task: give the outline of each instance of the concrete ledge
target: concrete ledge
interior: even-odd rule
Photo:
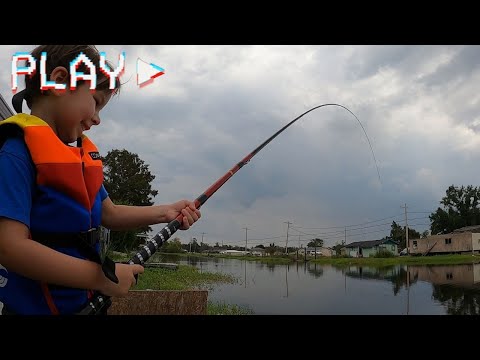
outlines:
[[[207,308],[208,290],[185,290],[179,291],[171,290],[167,291],[147,290],[131,290],[127,296],[119,298],[112,298],[112,304],[108,311],[108,315],[207,315]]]

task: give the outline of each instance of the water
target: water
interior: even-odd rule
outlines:
[[[288,265],[272,265],[233,259],[186,257],[169,257],[161,257],[158,261],[192,265],[203,271],[232,274],[238,280],[233,284],[216,284],[213,289],[209,289],[208,300],[212,301],[243,306],[260,315],[438,315],[455,314],[466,315],[480,314],[480,264],[458,265],[413,266],[399,265],[381,268],[360,266],[352,266],[345,268],[301,262]]]

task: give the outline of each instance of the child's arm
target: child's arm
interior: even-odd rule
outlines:
[[[105,277],[100,265],[90,261],[80,259],[61,253],[28,238],[29,232],[26,224],[6,218],[0,218],[0,264],[6,267],[8,271],[12,271],[32,279],[69,287],[96,290],[108,296],[125,296],[130,288],[136,283],[134,275],[143,272],[143,267],[139,265],[116,264],[116,274],[119,280],[119,284],[115,284]]]
[[[195,206],[193,202],[187,200],[183,200],[167,205],[145,206],[137,206],[115,205],[108,196],[102,203],[102,225],[112,230],[123,230],[151,225],[161,223],[167,223],[175,219],[179,214],[183,214],[183,222],[180,230],[186,230],[201,217],[201,213]]]

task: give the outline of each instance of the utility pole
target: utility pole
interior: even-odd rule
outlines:
[[[247,252],[247,248],[248,234],[248,229],[247,227],[243,228],[245,229],[245,252]]]
[[[291,222],[288,221],[283,223],[287,223],[287,232],[286,241],[285,254],[288,255],[288,241],[289,231],[289,227],[291,223]]]
[[[298,262],[298,258],[298,257],[300,246],[300,233],[299,235],[298,242],[298,246],[296,254],[297,254],[296,258]],[[298,265],[298,264],[297,262],[297,267]]]
[[[189,252],[191,253],[191,249],[193,240],[193,238],[192,236],[190,243],[190,248]]]
[[[345,245],[346,244],[347,230],[345,226],[345,239],[343,245]]]
[[[202,251],[202,246],[203,242],[204,234],[207,234],[204,232],[200,233],[202,234],[202,239],[200,245],[200,251]]]
[[[401,208],[404,208],[405,212],[405,222],[406,240],[406,252],[408,255],[409,251],[409,245],[408,228],[407,211],[407,207],[406,202],[404,206],[401,206]]]

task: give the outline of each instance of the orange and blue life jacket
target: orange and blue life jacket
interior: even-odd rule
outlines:
[[[100,191],[103,181],[102,162],[97,147],[83,134],[80,146],[75,147],[64,144],[57,136],[49,125],[38,117],[21,113],[0,122],[0,131],[15,128],[21,130],[36,171],[36,191],[33,196],[30,220],[30,239],[40,242],[61,252],[75,257],[100,262],[98,231],[91,231],[100,227],[101,219],[101,196]],[[21,314],[68,314],[80,309],[87,301],[90,291],[56,286],[29,279],[13,272],[8,272],[8,282],[5,287],[0,287],[0,300],[14,312]]]

